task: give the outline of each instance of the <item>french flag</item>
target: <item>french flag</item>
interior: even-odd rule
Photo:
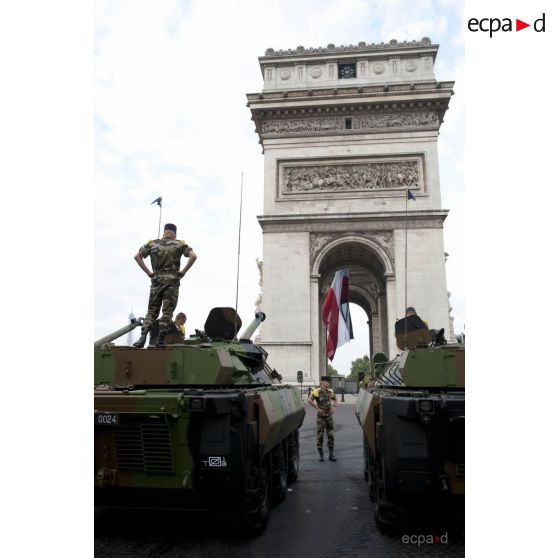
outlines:
[[[349,307],[349,274],[348,269],[341,269],[336,272],[332,285],[326,296],[322,309],[322,319],[327,331],[327,340],[326,349],[327,357],[332,361],[334,357],[337,347],[341,346],[354,338],[353,333]]]

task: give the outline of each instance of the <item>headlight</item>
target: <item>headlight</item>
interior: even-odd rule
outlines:
[[[431,400],[419,400],[418,405],[418,409],[419,413],[433,413],[434,411],[434,402]]]
[[[198,411],[203,409],[203,399],[201,398],[191,398],[189,402],[190,409],[194,411]]]

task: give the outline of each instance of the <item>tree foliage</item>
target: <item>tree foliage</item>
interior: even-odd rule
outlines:
[[[358,380],[358,374],[363,373],[365,377],[370,377],[370,359],[368,355],[364,355],[363,357],[353,360],[351,364],[351,370],[347,378],[353,380]]]
[[[332,376],[334,376],[339,375],[337,370],[330,364],[332,363],[328,363],[327,366],[327,375]]]

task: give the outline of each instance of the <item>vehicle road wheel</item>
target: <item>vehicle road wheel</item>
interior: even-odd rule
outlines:
[[[374,516],[376,528],[380,534],[388,536],[397,534],[397,526],[385,519],[385,511],[386,509],[384,497],[384,480],[383,471],[379,471],[375,469],[370,472],[375,477],[373,482],[374,488]],[[382,467],[383,463],[380,461],[378,466]]]
[[[255,509],[246,510],[243,515],[241,529],[242,534],[249,537],[253,537],[261,535],[265,530],[268,524],[271,502],[271,459],[269,455],[264,458],[260,468],[257,469],[256,474],[255,483],[257,487],[257,504]]]
[[[377,486],[376,472],[374,468],[370,459],[369,458],[368,465],[368,491],[371,502],[376,502],[376,484]]]
[[[272,504],[276,505],[284,500],[287,492],[288,463],[287,460],[287,441],[285,440],[272,450],[272,480],[273,484],[272,493]]]
[[[366,438],[363,434],[363,446],[364,468],[364,478],[367,483],[369,480],[369,449]]]
[[[288,483],[293,483],[298,479],[299,471],[299,433],[297,429],[290,435],[289,446],[288,472],[287,479]]]

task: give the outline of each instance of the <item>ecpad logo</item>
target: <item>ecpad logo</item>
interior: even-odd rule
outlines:
[[[471,18],[468,22],[468,29],[472,32],[489,32],[491,39],[493,34],[499,31],[510,32],[514,30],[511,18],[484,18],[480,19],[476,18]],[[533,28],[535,32],[545,32],[545,13],[543,13],[541,17],[535,20],[533,24]],[[519,31],[531,26],[532,25],[516,18],[515,21],[515,31]]]

